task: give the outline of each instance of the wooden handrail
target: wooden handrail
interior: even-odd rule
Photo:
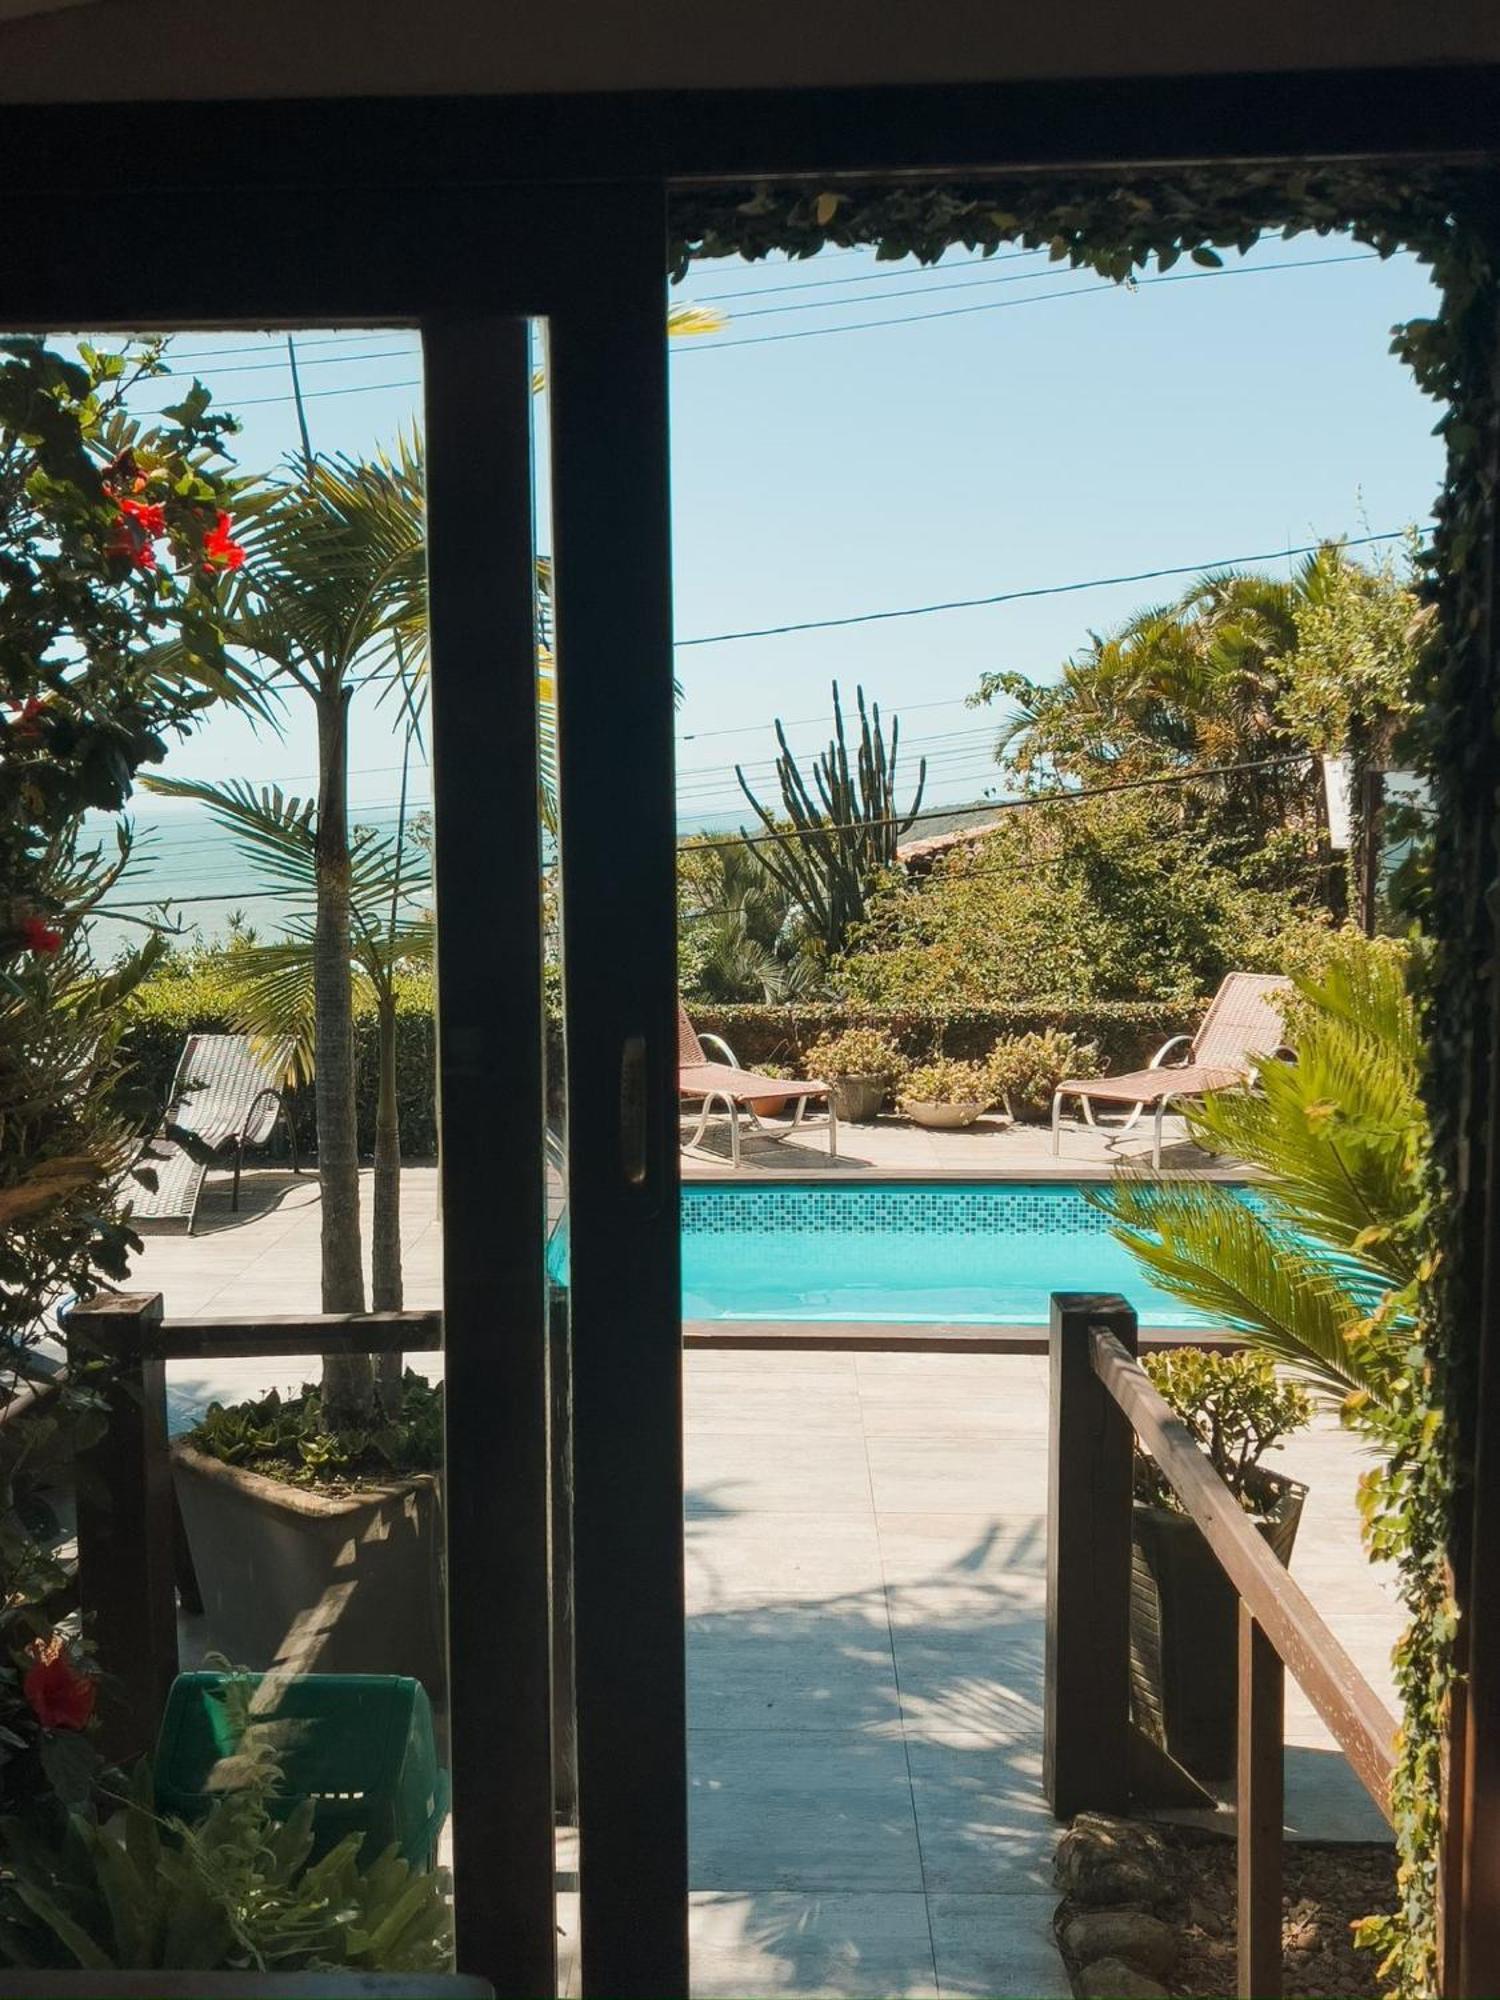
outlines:
[[[1312,1604],[1270,1550],[1181,1419],[1174,1414],[1142,1368],[1108,1327],[1090,1328],[1090,1360],[1097,1378],[1122,1411],[1202,1534],[1255,1621],[1342,1748],[1362,1784],[1388,1821],[1397,1723]]]
[[[442,1314],[434,1309],[356,1314],[238,1315],[137,1320],[134,1351],[144,1357],[162,1360],[311,1356],[433,1351],[442,1347]],[[76,1306],[66,1315],[69,1334],[88,1338],[91,1321],[110,1332],[110,1347],[117,1347],[123,1323],[131,1323],[139,1300],[131,1295],[111,1294]]]

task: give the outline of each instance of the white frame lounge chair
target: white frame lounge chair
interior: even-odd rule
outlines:
[[[179,1061],[161,1127],[141,1165],[151,1168],[157,1180],[154,1191],[135,1186],[131,1191],[132,1224],[160,1227],[182,1224],[191,1235],[207,1167],[203,1152],[233,1152],[232,1211],[237,1211],[241,1174],[246,1148],[268,1143],[279,1120],[285,1120],[290,1139],[294,1174],[300,1171],[294,1132],[280,1085],[290,1054],[290,1044],[261,1054],[248,1036],[196,1034],[188,1038]],[[181,1143],[181,1134],[197,1142],[193,1152]]]
[[[820,1097],[826,1099],[830,1160],[837,1159],[837,1117],[830,1085],[820,1080],[790,1080],[767,1077],[741,1067],[724,1038],[712,1034],[699,1035],[679,1001],[679,1100],[700,1106],[697,1127],[683,1143],[685,1151],[701,1145],[710,1117],[717,1106],[728,1113],[732,1166],[740,1166],[739,1111],[744,1110],[756,1130],[768,1138],[785,1139],[800,1129],[808,1100]],[[785,1133],[772,1132],[762,1122],[753,1104],[770,1100],[796,1105],[790,1125]],[[722,1055],[723,1061],[709,1061],[703,1044],[712,1043]]]
[[[1078,1098],[1085,1123],[1094,1126],[1093,1103],[1130,1108],[1115,1137],[1129,1131],[1146,1109],[1154,1109],[1152,1166],[1161,1170],[1162,1121],[1170,1103],[1216,1090],[1245,1086],[1251,1079],[1255,1059],[1273,1056],[1286,1047],[1284,1023],[1271,995],[1288,990],[1292,982],[1283,976],[1232,973],[1225,976],[1196,1034],[1172,1036],[1157,1052],[1145,1070],[1099,1079],[1066,1079],[1057,1088],[1052,1103],[1052,1152],[1060,1154],[1062,1105],[1067,1096]],[[1174,1066],[1166,1061],[1172,1051],[1186,1044],[1187,1058]]]

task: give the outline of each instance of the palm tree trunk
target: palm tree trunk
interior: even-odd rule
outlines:
[[[365,1301],[360,1235],[350,938],[350,858],[347,819],[347,738],[348,690],[336,686],[317,699],[320,774],[316,846],[316,914],[314,952],[315,1086],[320,1193],[322,1309],[329,1313],[363,1313]],[[374,1412],[374,1370],[365,1357],[326,1356],[323,1369],[324,1416],[330,1429],[366,1425]]]
[[[397,1023],[394,991],[382,992],[378,1002],[378,1052],[379,1072],[375,1140],[373,1203],[372,1304],[375,1311],[400,1311],[404,1302],[400,1230],[401,1154],[397,1086]],[[376,1368],[381,1399],[389,1414],[399,1397],[404,1359],[398,1353],[382,1356]]]

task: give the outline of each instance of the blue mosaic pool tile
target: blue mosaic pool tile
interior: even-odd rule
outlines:
[[[1028,1235],[1065,1230],[1088,1234],[1107,1234],[1110,1219],[1086,1201],[1074,1186],[1008,1184],[988,1187],[953,1186],[920,1188],[788,1187],[688,1187],[683,1189],[681,1219],[684,1234],[764,1233],[768,1231],[816,1233]]]

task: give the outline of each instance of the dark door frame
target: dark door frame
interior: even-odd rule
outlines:
[[[670,1003],[671,945],[669,630],[665,565],[665,403],[659,349],[660,268],[650,261],[671,186],[795,178],[982,176],[1061,167],[1174,170],[1294,159],[1495,161],[1500,127],[1500,66],[846,90],[138,106],[10,107],[0,121],[0,322],[61,325],[374,321],[429,316],[433,355],[471,356],[484,319],[530,310],[577,329],[557,345],[558,450],[577,504],[560,503],[558,598],[562,685],[565,840],[577,1356],[598,1373],[578,1388],[579,1499],[578,1552],[585,1992],[674,1994],[685,1990],[680,1501],[675,1299]],[[1476,1913],[1500,1901],[1500,1616],[1475,1622],[1467,1838],[1475,1929],[1465,1944],[1469,1993],[1500,1987],[1500,1937]],[[524,1034],[527,1004],[507,1011],[488,1085],[444,1094],[445,1145],[531,1215],[523,1156],[539,1133],[528,1102],[540,1059]],[[527,899],[473,862],[494,837],[461,802],[500,771],[519,782],[522,737],[489,762],[439,696],[440,901],[484,891],[497,920],[531,922]],[[521,416],[515,389],[481,396],[466,437],[456,375],[432,400],[433,516],[456,539],[485,503],[462,448],[514,454]],[[495,1022],[478,1003],[501,975],[496,955],[449,947],[442,1031],[448,1045]],[[508,1376],[516,1403],[480,1411],[491,1461],[533,1462],[541,1424],[531,1363]],[[1476,1337],[1481,1437],[1500,1436],[1500,1285],[1493,1286]],[[435,651],[479,643],[484,591],[450,578],[446,615],[434,603]],[[472,1242],[449,1286],[500,1278],[532,1341],[529,1278],[482,1263]],[[472,1807],[500,1903],[506,1903],[506,1813]],[[606,1642],[644,1603],[660,1632],[631,1632],[619,1687],[606,1689]],[[487,1914],[462,1947],[475,1970],[502,1964],[499,1922]],[[1500,1063],[1500,1017],[1474,1058],[1480,1109]],[[521,1600],[537,1588],[530,1516],[510,1537],[532,1553],[508,1575]],[[480,710],[492,732],[525,725],[493,687]],[[506,1570],[476,1523],[461,1531],[493,1582]],[[1473,1155],[1482,1184],[1500,1188],[1500,1133]],[[613,757],[598,716],[625,714],[628,756]],[[501,1989],[530,1992],[541,1960],[522,1957]],[[512,1784],[514,1773],[493,1768],[471,1779],[471,1796]],[[1475,1574],[1494,1540],[1484,1508],[1475,1516]],[[506,865],[532,850],[517,807]],[[475,1722],[472,1741],[496,1757],[504,1731]],[[590,295],[597,332],[558,312]],[[629,610],[618,628],[600,610],[612,592]],[[509,596],[518,603],[518,541],[511,535]],[[502,653],[511,677],[523,671],[515,633]],[[598,1834],[588,1833],[591,1758]],[[462,1650],[487,1638],[454,1625]],[[474,1365],[490,1396],[501,1377]]]
[[[423,334],[428,476],[451,1672],[456,1901],[460,1963],[526,2000],[556,1992],[554,1861],[541,866],[538,808],[530,317],[547,322],[567,966],[574,1427],[575,1643],[580,1730],[578,1774],[584,1990],[625,1996],[687,1991],[680,1410],[675,1128],[674,841],[662,194],[656,186],[471,194],[420,188],[315,194],[241,185],[229,245],[144,228],[128,172],[62,229],[51,195],[14,186],[0,221],[0,326],[30,328],[414,324]]]

